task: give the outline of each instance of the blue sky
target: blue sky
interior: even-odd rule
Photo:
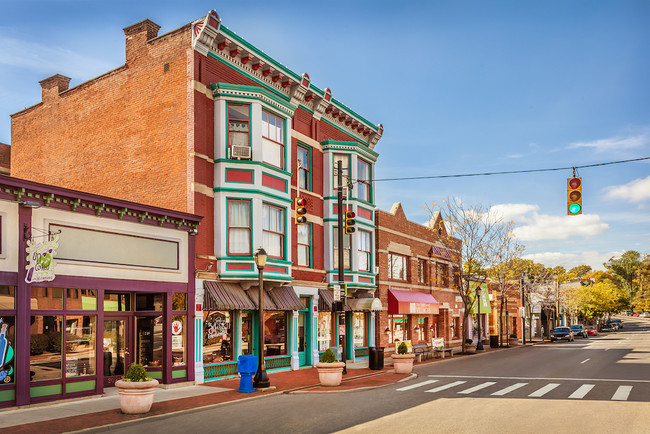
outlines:
[[[383,123],[385,133],[375,149],[380,153],[375,175],[377,179],[568,167],[650,156],[650,1],[549,0],[545,1],[368,1],[337,3],[239,1],[235,2],[177,1],[4,0],[0,20],[0,142],[10,143],[10,114],[40,102],[41,92],[38,81],[57,73],[72,77],[71,87],[124,63],[124,27],[147,18],[161,25],[161,35],[216,10],[228,27],[298,74],[307,72],[317,87],[333,89],[333,96],[373,123]],[[514,222],[527,257],[548,266],[586,264],[602,269],[602,262],[626,250],[650,251],[650,165],[650,161],[578,169],[583,179],[583,216],[566,217],[566,178],[571,177],[571,170],[501,176],[376,182],[377,207],[388,210],[394,202],[401,202],[409,219],[424,223],[428,218],[423,205],[455,195],[470,205],[495,206]]]

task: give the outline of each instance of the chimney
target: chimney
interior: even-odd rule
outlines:
[[[57,74],[38,82],[42,88],[42,101],[51,100],[58,97],[60,93],[66,91],[69,87],[70,78],[59,74]]]
[[[141,55],[144,54],[143,51],[146,47],[146,42],[156,37],[157,37],[160,26],[150,20],[146,19],[123,29],[126,39],[126,61],[127,65],[131,63]]]

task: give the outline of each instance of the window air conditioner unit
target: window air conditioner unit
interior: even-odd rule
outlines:
[[[231,158],[236,159],[243,159],[250,160],[251,158],[251,148],[248,146],[236,145],[232,145],[231,148]]]

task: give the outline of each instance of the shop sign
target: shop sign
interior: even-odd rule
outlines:
[[[333,285],[333,300],[339,302],[337,301],[341,301],[341,289],[340,285]]]
[[[179,335],[173,335],[172,338],[172,348],[173,350],[182,349],[183,347],[183,337]]]
[[[434,304],[430,303],[418,302],[411,302],[409,312],[411,314],[436,314],[439,312],[434,312]]]
[[[27,241],[27,246],[26,250],[27,256],[26,274],[25,283],[42,282],[46,282],[54,280],[55,276],[55,269],[56,263],[54,259],[58,248],[58,235],[55,235],[52,240],[42,243],[35,243],[30,240]]]
[[[172,322],[172,334],[174,335],[178,335],[181,333],[182,329],[182,322],[177,320]]]

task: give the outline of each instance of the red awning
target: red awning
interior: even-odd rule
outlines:
[[[388,314],[431,314],[435,315],[439,314],[439,304],[432,295],[426,293],[389,289],[388,292]]]

